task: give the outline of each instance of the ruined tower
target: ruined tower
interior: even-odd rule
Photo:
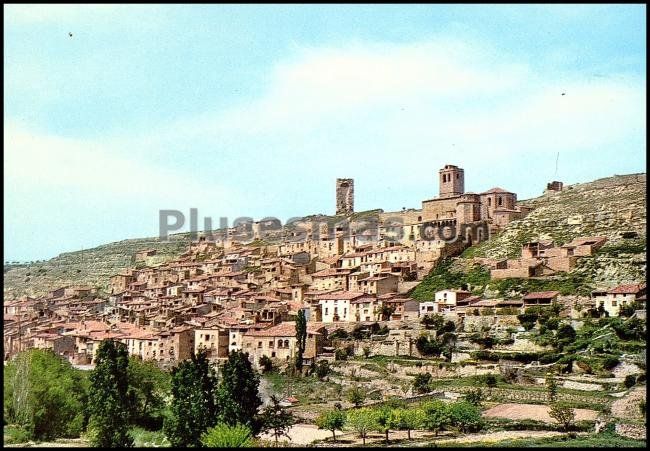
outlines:
[[[336,215],[348,215],[354,212],[354,183],[353,179],[344,179],[336,178]]]
[[[440,178],[440,182],[439,197],[443,198],[446,197],[458,196],[464,193],[464,171],[463,169],[453,165],[446,165],[441,169],[439,170]]]

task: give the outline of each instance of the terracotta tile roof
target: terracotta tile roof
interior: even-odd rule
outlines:
[[[612,289],[607,292],[609,294],[636,294],[645,289],[645,283],[641,283],[643,284],[638,284],[620,285]]]
[[[559,295],[561,293],[558,291],[543,291],[541,292],[533,292],[526,294],[523,298],[524,300],[531,299],[550,299],[554,297]]]
[[[316,298],[318,300],[352,300],[364,295],[366,294],[362,292],[340,291],[336,292],[327,294],[317,295]]]
[[[501,193],[514,194],[499,187],[494,187],[480,194],[486,194]]]
[[[278,337],[295,337],[296,333],[295,326],[295,321],[289,322],[283,322],[279,324],[262,330],[250,331],[245,334],[247,336],[251,336]],[[320,332],[314,329],[312,324],[307,323],[307,333],[311,335],[320,335]]]
[[[312,277],[316,277],[317,278],[321,277],[340,276],[345,276],[350,273],[352,272],[352,271],[348,269],[334,268],[329,268],[317,272],[313,274],[312,273]]]

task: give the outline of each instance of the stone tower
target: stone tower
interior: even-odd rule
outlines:
[[[458,196],[464,193],[464,171],[463,169],[453,165],[446,165],[441,169],[439,170],[440,178],[440,182],[439,197],[443,198],[446,197]]]
[[[336,215],[348,215],[354,212],[354,183],[353,179],[344,179],[336,178]]]

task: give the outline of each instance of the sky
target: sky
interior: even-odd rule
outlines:
[[[319,213],[335,214],[335,178],[355,178],[355,210],[421,208],[421,201],[438,195],[438,169],[449,163],[465,168],[465,191],[481,192],[496,186],[515,192],[520,200],[541,195],[547,182],[581,183],[616,174],[646,172],[646,6],[638,5],[149,5],[4,5],[4,261],[31,261],[124,239],[159,235],[159,210],[179,210],[189,219],[190,207],[217,225],[220,217],[278,218],[282,223],[293,217]]]

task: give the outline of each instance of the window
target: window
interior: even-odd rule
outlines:
[[[269,347],[273,347],[274,345],[274,341],[269,341]]]
[[[617,306],[617,302],[616,300],[612,300],[612,307],[616,307]]]
[[[208,334],[205,335],[205,340],[210,340],[210,335]]]
[[[488,206],[491,206],[491,198],[486,199],[488,200]]]
[[[258,343],[258,348],[262,348],[262,343],[260,340]]]
[[[276,357],[276,354],[274,350],[271,354],[272,359],[273,358]]]
[[[457,172],[456,177],[456,179],[459,179],[459,175]]]
[[[500,195],[498,198],[498,205],[501,206],[502,204],[502,198]]]
[[[289,340],[285,340],[285,341],[284,343],[286,348],[290,347],[289,346]]]
[[[324,313],[326,316],[328,313],[328,309],[326,306]]]

